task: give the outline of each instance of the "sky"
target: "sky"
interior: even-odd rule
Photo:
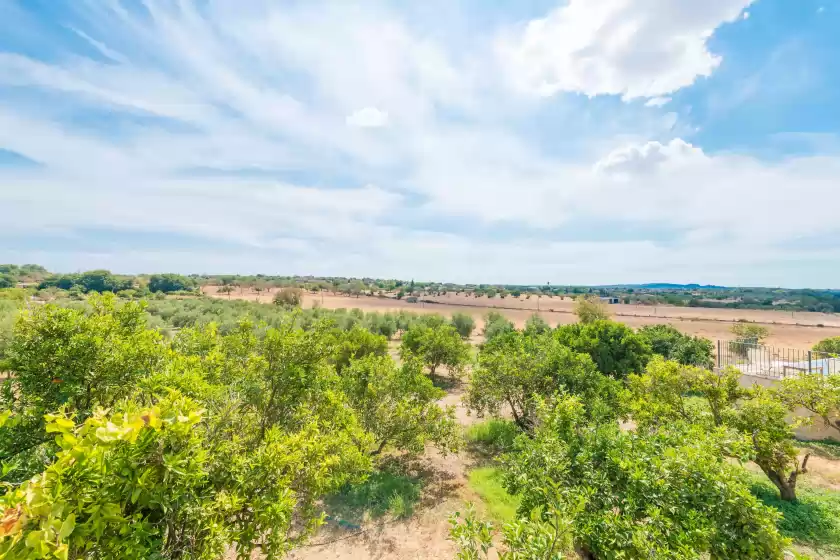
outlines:
[[[0,0],[0,262],[37,263],[60,272],[104,268],[123,273],[149,272],[342,275],[458,282],[584,284],[668,282],[840,288],[840,0],[392,0]]]

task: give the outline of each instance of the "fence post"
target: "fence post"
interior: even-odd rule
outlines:
[[[809,374],[812,373],[812,352],[810,349],[808,352],[808,370]]]
[[[721,345],[721,341],[720,338],[717,342],[717,364],[719,370],[722,366]]]

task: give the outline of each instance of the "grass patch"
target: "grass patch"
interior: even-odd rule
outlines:
[[[840,552],[840,492],[800,485],[797,489],[798,502],[793,503],[783,501],[779,498],[777,489],[773,485],[757,478],[750,489],[765,504],[777,510],[783,515],[779,523],[779,529],[786,536],[798,543],[812,548],[817,551],[836,553]]]
[[[467,442],[471,444],[483,447],[485,451],[496,453],[502,453],[508,451],[512,446],[514,440],[521,432],[514,422],[506,420],[496,419],[491,419],[486,421],[472,425],[466,428],[465,435]]]
[[[480,496],[489,515],[496,521],[504,523],[514,520],[520,501],[518,497],[510,495],[503,487],[501,469],[494,467],[486,467],[473,470],[468,474],[469,486]]]
[[[407,476],[392,469],[386,469],[372,473],[362,484],[347,485],[338,493],[326,499],[329,516],[360,523],[366,519],[377,518],[389,514],[397,518],[410,517],[420,497],[422,483],[420,479]]]
[[[802,440],[797,443],[800,448],[809,451],[814,455],[827,459],[840,459],[840,442],[826,439],[827,440],[822,440],[806,441]]]

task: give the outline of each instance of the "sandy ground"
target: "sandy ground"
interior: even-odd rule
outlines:
[[[771,334],[765,343],[778,347],[808,349],[824,338],[840,336],[840,316],[819,313],[695,308],[668,306],[655,307],[617,304],[608,306],[615,320],[637,327],[667,322],[686,334],[703,336],[714,341],[733,338],[730,331],[732,324],[741,319],[758,322],[768,327]],[[409,303],[403,300],[367,296],[355,297],[324,293],[304,295],[304,307],[320,306],[330,309],[344,308],[383,312],[404,310],[421,313],[437,313],[448,316],[459,311],[475,317],[479,332],[482,327],[484,314],[494,310],[500,312],[520,327],[536,311],[537,298],[476,298],[453,294],[430,298],[436,303]],[[575,322],[576,318],[572,312],[573,300],[567,297],[544,297],[539,299],[540,315],[553,326]],[[274,292],[253,293],[247,290],[237,291],[231,294],[216,294],[216,287],[205,287],[205,293],[218,297],[271,303]]]

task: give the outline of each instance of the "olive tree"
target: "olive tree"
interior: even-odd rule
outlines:
[[[470,337],[475,328],[475,321],[472,316],[464,313],[454,313],[451,318],[451,324],[458,332],[462,338],[467,339]]]
[[[840,354],[840,337],[831,337],[823,340],[813,346],[813,350],[818,352],[822,352],[832,354]]]

